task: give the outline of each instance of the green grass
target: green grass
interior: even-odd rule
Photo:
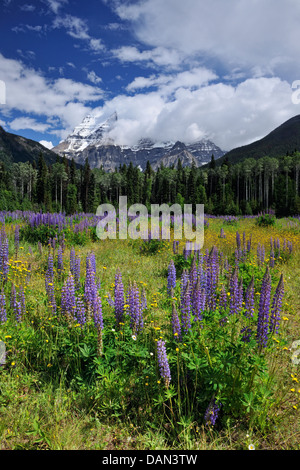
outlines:
[[[76,246],[76,253],[80,253],[83,259],[91,250],[95,253],[107,328],[104,335],[105,357],[96,359],[93,349],[97,336],[92,328],[85,330],[85,337],[77,328],[67,328],[58,316],[53,318],[47,310],[43,272],[46,265],[48,250],[45,246],[40,254],[37,245],[22,241],[17,258],[24,263],[14,277],[23,283],[27,273],[24,268],[31,264],[31,277],[26,291],[27,309],[27,320],[17,327],[10,323],[0,326],[0,339],[5,341],[8,354],[6,364],[0,370],[0,449],[51,449],[146,450],[151,449],[230,450],[247,449],[250,443],[258,449],[299,449],[300,436],[299,419],[300,397],[300,382],[299,365],[292,364],[290,347],[294,341],[299,340],[299,321],[300,307],[299,284],[300,266],[299,233],[288,228],[279,221],[270,228],[258,227],[252,219],[242,219],[234,226],[228,226],[218,219],[209,219],[209,227],[205,232],[205,249],[215,244],[227,255],[233,253],[236,231],[252,235],[253,244],[268,243],[270,236],[291,239],[295,245],[293,255],[273,270],[275,279],[282,271],[285,281],[284,313],[280,333],[266,357],[269,375],[258,374],[255,391],[259,400],[253,400],[248,412],[243,415],[227,414],[220,426],[212,427],[204,426],[197,408],[197,401],[192,400],[198,389],[187,379],[181,379],[191,374],[198,380],[200,374],[191,367],[191,352],[194,348],[196,358],[201,356],[194,340],[186,341],[188,348],[180,347],[181,361],[178,369],[179,375],[171,381],[175,388],[164,389],[163,384],[157,384],[157,364],[151,362],[148,354],[160,335],[167,335],[170,313],[170,302],[166,301],[167,267],[173,256],[171,244],[167,243],[153,254],[142,253],[143,242],[109,240],[96,242],[88,241],[84,246]],[[112,312],[105,301],[105,294],[113,291],[114,278],[117,268],[121,270],[125,286],[133,280],[146,290],[148,305],[145,333],[132,343],[130,330],[125,326],[121,333],[113,332]],[[210,335],[221,335],[211,317],[207,320],[206,340],[216,364],[220,364],[220,374],[226,364],[224,348],[220,357]],[[170,360],[176,360],[175,347],[170,339],[168,346]],[[240,383],[243,388],[247,383],[246,370],[249,365],[246,360]],[[10,238],[10,253],[13,258],[12,230],[7,226]],[[222,225],[227,238],[220,240],[219,235]],[[220,344],[226,343],[226,336],[219,336]],[[227,377],[232,376],[235,366],[234,361]],[[238,411],[242,405],[239,401],[234,405]],[[272,389],[273,395],[269,400],[267,391]],[[70,246],[63,255],[68,259]],[[178,389],[182,400],[178,405]]]

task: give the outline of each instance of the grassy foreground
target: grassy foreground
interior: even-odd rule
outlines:
[[[9,274],[3,288],[6,293],[7,319],[0,324],[0,339],[6,346],[5,362],[0,369],[0,449],[40,449],[61,450],[65,449],[130,450],[166,449],[213,450],[265,449],[300,449],[299,411],[300,407],[300,373],[295,342],[299,340],[300,298],[299,292],[300,260],[300,236],[299,221],[282,219],[267,227],[257,225],[255,217],[226,222],[223,218],[210,218],[205,233],[203,253],[213,247],[234,265],[237,232],[251,240],[251,256],[238,266],[245,290],[253,276],[257,296],[254,318],[245,320],[244,306],[238,314],[231,315],[229,309],[223,311],[219,305],[222,285],[228,290],[228,275],[223,267],[217,286],[216,305],[212,311],[204,311],[202,321],[194,323],[179,342],[171,329],[173,306],[180,312],[180,278],[184,268],[191,269],[193,261],[182,256],[184,243],[180,242],[177,255],[170,241],[149,245],[141,241],[120,240],[93,241],[88,237],[84,244],[73,247],[82,261],[80,296],[84,293],[85,259],[91,252],[95,254],[99,292],[101,296],[104,328],[101,334],[103,349],[99,355],[99,333],[88,320],[84,326],[74,322],[69,323],[60,310],[62,288],[69,274],[70,244],[66,243],[63,253],[64,271],[60,272],[55,264],[57,249],[20,239],[17,251],[14,243],[15,223],[6,223],[5,228],[9,242]],[[292,243],[290,256],[279,256],[271,270],[273,294],[282,273],[284,281],[284,293],[279,330],[270,336],[268,346],[262,351],[258,351],[254,333],[248,343],[240,340],[240,329],[245,326],[255,331],[261,284],[266,267],[270,264],[270,241],[279,239],[281,248],[285,239]],[[115,276],[119,267],[125,288],[135,281],[140,293],[145,292],[147,301],[142,332],[136,331],[129,322],[129,314],[125,313],[125,319],[121,326],[115,323],[114,309],[109,300],[114,298]],[[25,288],[26,312],[21,321],[17,321],[9,300],[12,285]],[[45,275],[49,253],[54,255],[54,282],[57,310],[53,313],[45,288]],[[169,384],[158,367],[156,344],[161,339],[166,341],[167,352],[172,378]],[[216,423],[203,419],[209,404],[220,397],[222,404],[220,416]],[[171,259],[175,262],[178,284],[170,297],[167,292],[168,269]],[[257,262],[257,245],[266,247],[263,263]],[[219,327],[225,317],[228,327]]]

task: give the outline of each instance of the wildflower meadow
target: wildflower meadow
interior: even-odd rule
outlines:
[[[192,450],[299,449],[300,369],[300,329],[299,269],[300,217],[276,219],[262,214],[255,216],[205,216],[204,245],[200,251],[189,251],[184,240],[146,239],[126,240],[96,239],[97,216],[78,212],[74,215],[14,211],[0,213],[0,440],[2,449],[94,449],[103,450],[188,449]]]

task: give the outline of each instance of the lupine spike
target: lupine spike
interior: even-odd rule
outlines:
[[[115,276],[114,299],[114,304],[113,304],[115,311],[115,317],[117,325],[117,326],[124,321],[125,304],[124,295],[124,289],[121,272],[118,270]]]
[[[190,289],[190,285],[189,281],[188,281],[185,287],[185,288],[181,304],[181,321],[182,329],[185,334],[188,332],[191,327],[191,304]]]
[[[6,303],[6,300],[4,292],[2,291],[0,295],[0,322],[3,323],[7,321]]]
[[[269,271],[269,267],[267,266],[262,282],[260,297],[258,316],[257,333],[257,342],[260,350],[267,345],[268,338],[270,307],[271,282],[271,279]]]
[[[167,290],[168,296],[170,297],[172,293],[176,286],[176,270],[175,265],[173,260],[171,260],[168,267],[168,271]]]
[[[160,339],[157,342],[157,355],[160,374],[164,382],[167,389],[171,381],[171,376],[170,369],[167,356],[166,348],[166,344],[164,340]]]
[[[269,329],[269,330],[272,335],[275,331],[276,334],[278,331],[280,320],[280,316],[282,305],[282,300],[284,293],[284,283],[283,276],[282,273],[276,289],[275,293],[273,297],[271,309],[271,313]]]
[[[180,321],[176,307],[174,301],[172,304],[172,326],[173,334],[176,340],[181,341],[182,337],[181,330],[181,326]]]

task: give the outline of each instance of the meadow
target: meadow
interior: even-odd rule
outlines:
[[[95,231],[97,220],[93,214],[78,214],[71,216],[16,211],[0,213],[0,449],[101,450],[237,450],[260,449],[287,450],[300,448],[299,410],[300,406],[300,295],[300,219],[296,217],[278,219],[267,214],[248,217],[205,216],[204,246],[200,252],[187,252],[184,240],[98,240]]]

